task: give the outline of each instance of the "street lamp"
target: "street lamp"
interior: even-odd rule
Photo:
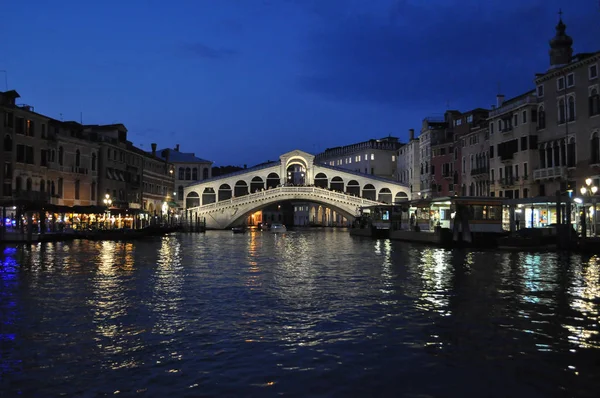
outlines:
[[[108,219],[110,216],[110,214],[109,209],[112,204],[112,198],[111,200],[109,193],[105,194],[105,198],[104,198],[103,202],[106,207],[106,212],[105,219],[108,226]]]
[[[585,197],[590,197],[592,205],[589,212],[592,220],[592,224],[591,231],[596,236],[596,196],[595,196],[598,191],[598,186],[593,185],[593,181],[590,177],[585,180],[585,186],[580,187],[580,194],[584,197],[582,205],[583,205],[582,228],[582,236],[586,237],[587,230],[586,223],[588,216],[585,205]]]

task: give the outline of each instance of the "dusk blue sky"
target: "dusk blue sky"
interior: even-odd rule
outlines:
[[[36,111],[59,119],[79,121],[82,112],[84,124],[125,123],[131,142],[149,151],[151,141],[161,148],[181,144],[181,150],[214,161],[216,165],[251,165],[276,158],[282,153],[298,148],[314,154],[331,147],[392,135],[406,141],[408,128],[419,130],[424,116],[442,114],[448,107],[464,111],[493,104],[499,87],[508,98],[533,88],[534,73],[548,70],[548,41],[553,35],[561,7],[568,34],[574,38],[574,52],[600,51],[600,1],[596,0],[135,0],[32,0],[3,2],[0,51],[0,70],[7,70],[8,88],[19,91],[22,103],[33,105]],[[4,73],[0,73],[0,90],[4,90]]]

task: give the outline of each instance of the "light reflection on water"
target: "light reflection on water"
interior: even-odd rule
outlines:
[[[351,238],[345,231],[312,231],[271,234],[254,231],[246,234],[213,231],[204,235],[180,235],[133,243],[81,241],[4,249],[0,261],[0,391],[28,396],[131,394],[229,396],[277,394],[320,395],[449,396],[596,396],[599,352],[600,260],[596,257],[547,253],[504,253],[450,250],[389,241]]]

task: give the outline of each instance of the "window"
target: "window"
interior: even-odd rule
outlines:
[[[80,198],[80,181],[76,179],[74,188],[75,192],[74,194],[75,196],[75,200],[79,200]]]
[[[60,146],[58,152],[58,161],[59,165],[63,166],[64,156],[64,151],[62,146]],[[63,192],[61,191],[60,191],[61,193]]]
[[[538,129],[540,129],[540,130],[545,128],[545,108],[542,106],[541,105],[538,109]]]
[[[460,126],[462,123],[462,119],[459,119],[455,120],[455,126]]]
[[[589,102],[589,114],[590,116],[594,116],[600,114],[600,97],[598,93],[598,89],[595,88],[590,91]]]
[[[187,167],[185,170],[185,180],[191,180],[191,168]]]
[[[558,103],[558,123],[561,124],[565,123],[565,101],[564,99],[560,99]]]
[[[594,132],[592,135],[591,142],[591,158],[590,163],[592,164],[596,164],[600,163],[600,141],[598,136],[598,132]]]
[[[573,87],[574,85],[574,75],[575,74],[571,73],[567,75],[567,87]]]
[[[501,132],[502,130],[502,121],[500,120],[498,120],[498,131]]]
[[[371,160],[375,160],[375,158],[374,153],[371,153]]]
[[[598,77],[598,68],[597,64],[594,64],[589,66],[589,71],[588,69],[589,74],[589,78],[590,80],[594,79]]]
[[[91,170],[94,171],[96,170],[97,162],[97,157],[96,153],[92,153],[91,166]],[[92,200],[94,200],[93,198]]]
[[[4,140],[4,151],[9,152],[13,151],[12,150],[12,139],[10,135],[5,135]]]
[[[27,178],[26,183],[26,188],[27,192],[31,192],[32,190],[32,180],[31,178]]]
[[[41,136],[42,138],[46,138],[46,124],[41,124]]]
[[[26,120],[26,126],[25,135],[28,136],[33,137],[35,131],[34,122],[30,120]]]
[[[525,151],[528,150],[528,138],[526,135],[525,137],[521,137],[521,151]]]
[[[544,96],[544,87],[543,85],[539,85],[537,88],[537,97],[539,98],[543,98]]]
[[[6,112],[4,115],[4,126],[7,127],[14,127],[14,117],[13,113],[9,112]]]
[[[63,193],[63,180],[64,179],[60,178],[58,180],[58,193],[57,191],[58,197],[62,197]]]
[[[196,181],[197,179],[198,181],[198,170],[195,166],[192,170],[192,180]]]
[[[203,179],[205,180],[209,178],[209,170],[208,168],[204,168],[203,171]]]
[[[575,120],[575,101],[574,96],[570,96],[568,99],[568,121],[570,122]]]
[[[177,197],[178,195],[178,200],[183,200],[184,194],[184,188],[181,184],[179,187],[178,185]]]
[[[22,118],[17,117],[16,120],[15,130],[16,134],[21,134],[22,136],[25,132],[25,120]]]
[[[392,155],[392,162],[396,161],[396,156],[394,155]],[[351,158],[349,159],[350,161],[351,164]]]
[[[465,174],[466,172],[466,159],[463,155],[462,160],[462,173]]]
[[[564,77],[559,77],[557,80],[557,90],[564,90],[565,86]]]
[[[94,182],[92,182],[91,186],[90,197],[92,201],[95,201],[96,199],[96,192],[97,188],[96,187],[96,183]]]
[[[489,124],[490,134],[494,134],[494,124],[492,123]]]
[[[79,150],[76,150],[75,161],[75,165],[76,167],[80,167],[81,161],[81,155]]]
[[[473,117],[472,115],[468,115],[466,121],[467,119],[467,123],[472,123],[473,121]]]
[[[517,126],[518,124],[518,116],[516,113],[514,116],[513,126]]]
[[[525,109],[522,113],[522,122],[523,124],[527,123],[527,112]]]
[[[518,179],[519,177],[519,165],[517,164],[515,165],[514,166],[514,175],[515,179]]]
[[[178,179],[180,180],[184,180],[185,178],[185,169],[183,167],[179,167],[178,172]]]

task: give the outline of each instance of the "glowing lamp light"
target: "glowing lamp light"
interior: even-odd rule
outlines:
[[[587,193],[587,188],[585,187],[581,187],[580,190],[581,194],[584,195]]]

